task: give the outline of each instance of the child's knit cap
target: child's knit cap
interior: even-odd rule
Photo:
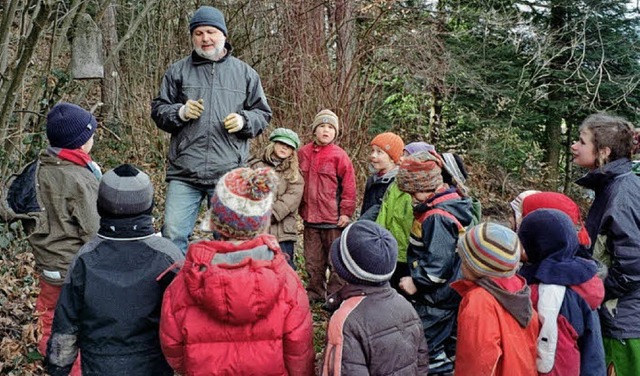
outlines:
[[[521,244],[516,233],[504,226],[494,223],[488,222],[484,222],[469,229],[458,241],[458,252],[462,260],[473,272],[479,276],[498,277],[509,277],[514,275],[519,263],[522,250]]]
[[[60,148],[71,149],[78,149],[88,141],[97,129],[97,122],[95,117],[89,112],[74,104],[62,102],[54,106],[47,115],[47,123],[46,127],[47,137],[51,146]]]
[[[279,142],[292,147],[295,151],[299,148],[300,144],[300,140],[296,132],[290,129],[286,128],[277,128],[271,133],[269,137],[269,141],[274,142]]]
[[[251,239],[264,231],[270,223],[271,211],[274,190],[277,185],[277,175],[269,168],[237,168],[224,175],[217,184],[215,192],[211,199],[210,214],[210,228],[230,239]]]
[[[405,144],[404,151],[405,151],[410,155],[417,154],[415,153],[422,152],[434,152],[436,151],[434,146],[425,142],[413,142],[406,145]]]
[[[189,28],[191,35],[195,29],[200,26],[211,26],[216,28],[220,30],[226,37],[228,32],[226,26],[223,14],[216,8],[209,6],[201,6],[193,15],[190,21]]]
[[[153,201],[154,189],[151,181],[148,175],[130,164],[123,164],[111,170],[104,174],[100,182],[99,186],[97,206],[100,216],[114,218],[131,217],[142,214],[150,214],[153,207]]]
[[[436,190],[439,186],[443,184],[442,169],[443,165],[443,161],[437,154],[429,152],[420,152],[406,157],[400,165],[398,172],[396,176],[396,181],[399,189],[404,192],[411,194],[418,192],[427,192]]]
[[[529,196],[541,192],[536,190],[528,190],[522,192],[516,196],[516,198],[509,203],[513,211],[515,223],[515,231],[519,228],[523,216],[522,211],[522,206],[525,198]]]
[[[377,146],[390,156],[393,162],[397,163],[402,155],[404,147],[404,143],[401,137],[391,132],[386,132],[378,135],[374,137],[370,144],[372,146]]]
[[[391,233],[374,222],[369,220],[361,220],[348,225],[343,231],[340,237],[333,241],[330,252],[331,261],[338,275],[346,281],[352,284],[369,285],[382,285],[390,279],[395,269],[398,249],[397,242]]]
[[[317,127],[322,124],[328,124],[332,126],[335,130],[337,135],[339,131],[339,121],[337,115],[332,111],[327,109],[323,109],[316,115],[313,122],[311,126],[314,133]]]
[[[580,209],[576,203],[569,197],[559,192],[538,192],[524,198],[522,202],[522,216],[524,217],[535,210],[544,208],[549,209],[557,209],[569,216],[576,228],[578,235],[579,244],[584,246],[589,247],[591,243],[589,235],[583,223]]]

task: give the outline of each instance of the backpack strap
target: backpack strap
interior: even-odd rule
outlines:
[[[456,225],[458,229],[459,235],[463,234],[466,230],[465,228],[455,216],[449,212],[443,209],[439,208],[432,208],[423,213],[418,220],[421,223],[429,217],[435,215],[440,215],[448,218],[452,220]]]

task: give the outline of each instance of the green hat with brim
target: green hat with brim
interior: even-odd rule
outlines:
[[[277,128],[271,133],[269,137],[269,141],[274,142],[279,142],[290,146],[296,150],[300,147],[300,140],[296,132],[290,129],[284,128]]]

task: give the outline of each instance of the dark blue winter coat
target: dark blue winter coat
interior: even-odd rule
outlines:
[[[177,270],[171,267],[184,256],[172,242],[154,234],[151,215],[141,215],[134,218],[112,219],[102,218],[98,235],[82,247],[70,267],[58,301],[47,351],[46,368],[49,375],[68,375],[79,349],[83,375],[173,376],[173,372],[161,350],[159,336],[159,324],[163,295],[166,288],[173,279]]]
[[[592,240],[603,236],[607,254],[612,259],[605,281],[605,301],[599,311],[604,336],[618,339],[631,338],[640,338],[640,276],[640,177],[633,174],[631,160],[623,158],[607,164],[601,168],[594,169],[575,183],[595,191],[595,197],[586,220],[586,227]]]

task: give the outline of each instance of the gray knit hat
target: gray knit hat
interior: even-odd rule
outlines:
[[[104,174],[99,185],[98,200],[98,210],[101,217],[130,217],[142,214],[150,214],[153,204],[153,197],[154,191],[153,186],[148,175],[130,164],[123,164]]]
[[[195,29],[200,26],[211,26],[216,28],[220,30],[226,37],[228,33],[227,30],[223,14],[216,8],[209,6],[202,6],[194,13],[190,21],[189,30],[192,35]]]
[[[339,238],[332,243],[330,254],[331,260],[337,274],[346,281],[353,284],[368,285],[381,285],[388,281],[395,270],[398,250],[397,242],[391,233],[374,222],[369,220],[359,220],[346,227]]]

